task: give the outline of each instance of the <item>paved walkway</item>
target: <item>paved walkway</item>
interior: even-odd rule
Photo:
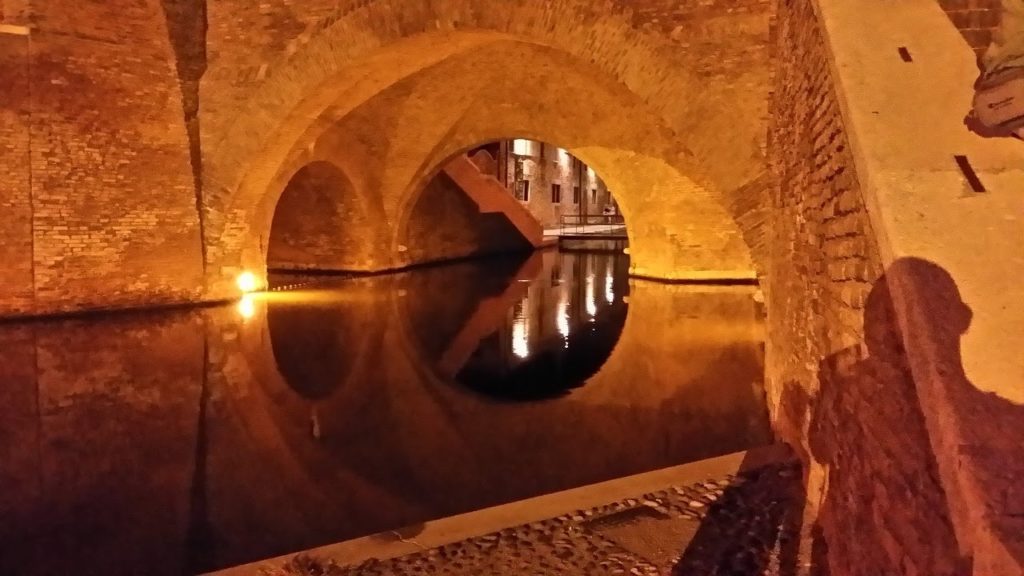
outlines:
[[[349,556],[343,547],[328,547],[272,564],[227,570],[225,575],[258,574],[265,576],[479,576],[602,576],[606,575],[723,576],[792,576],[811,572],[811,562],[798,553],[803,498],[800,466],[787,458],[743,458],[737,473],[662,488],[615,501],[466,538],[452,539],[460,527],[416,531],[392,532],[398,555],[383,549],[368,553],[365,547],[379,548],[382,544],[361,538],[359,554],[369,554],[362,561],[350,562],[328,559]],[[605,492],[619,490],[613,483],[566,492],[560,498],[571,505]],[[519,518],[518,503],[506,511],[483,518],[484,525],[502,517]],[[550,496],[536,499],[541,510],[550,504]],[[452,540],[436,546],[430,540]]]

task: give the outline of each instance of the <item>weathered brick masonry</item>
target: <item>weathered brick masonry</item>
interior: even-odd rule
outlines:
[[[777,70],[773,88],[769,134],[770,161],[776,186],[771,195],[770,267],[767,286],[769,323],[768,389],[778,432],[800,449],[806,465],[809,497],[808,519],[815,519],[826,540],[833,575],[908,574],[955,575],[962,566],[917,393],[900,340],[877,246],[862,197],[813,0],[785,0],[778,3],[776,38]]]
[[[31,197],[31,218],[26,221],[23,206],[16,223],[4,227],[5,234],[20,233],[3,247],[20,246],[17,257],[11,258],[14,289],[5,281],[0,291],[22,294],[16,299],[2,299],[0,313],[49,312],[86,308],[127,306],[196,299],[201,292],[202,269],[199,232],[178,88],[163,15],[157,4],[118,1],[78,5],[74,10],[55,4],[37,4],[30,20],[34,29],[30,38],[4,37],[2,60],[15,82],[2,84],[4,148],[14,152],[13,159],[31,149],[29,162],[4,161],[4,170],[14,170],[12,181],[22,184],[3,198],[20,206]],[[23,295],[26,253],[34,266],[34,302],[29,310]],[[30,221],[32,236],[24,237]]]
[[[280,193],[265,187],[286,184],[276,172],[290,152],[307,146],[309,124],[339,118],[387,85],[443,59],[446,52],[501,38],[516,38],[571,57],[598,75],[595,83],[629,91],[657,123],[645,128],[679,145],[656,151],[657,160],[707,189],[698,193],[740,211],[749,245],[756,245],[760,218],[748,218],[758,204],[729,201],[762,177],[768,11],[765,1],[680,7],[670,2],[528,2],[495,9],[483,0],[336,2],[262,2],[178,0],[91,3],[70,9],[56,2],[4,2],[4,22],[32,24],[31,38],[4,37],[3,67],[14,81],[3,85],[3,150],[14,158],[31,148],[30,163],[4,162],[10,183],[32,181],[5,195],[4,257],[11,274],[2,287],[4,314],[134,306],[233,295],[233,279],[243,264],[242,252],[258,245],[268,231],[250,221],[259,198]],[[694,228],[667,214],[643,227],[685,253],[702,246]],[[451,38],[424,44],[430,50],[390,50],[391,44],[420,42],[429,35]],[[715,242],[732,246],[736,225],[711,230]],[[376,86],[355,83],[368,69],[385,72]],[[652,272],[668,272],[667,263],[654,263]]]
[[[308,164],[293,175],[285,188],[275,214],[269,237],[264,239],[267,249],[268,268],[275,269],[359,270],[364,266],[365,255],[361,253],[358,235],[366,226],[364,211],[356,204],[351,182],[339,168],[329,163],[320,161]]]
[[[940,5],[974,51],[978,54],[982,53],[988,46],[992,39],[993,31],[999,25],[1001,0],[938,0]]]
[[[4,269],[0,277],[0,313],[29,313],[33,310],[34,288],[33,284],[31,178],[29,166],[30,140],[29,136],[30,106],[28,37],[0,34],[0,79],[0,102],[7,103],[0,108],[0,208],[0,261]]]
[[[643,2],[616,0],[617,5],[631,12],[633,25],[639,29],[668,37],[685,55],[687,68],[709,85],[720,89],[727,87],[731,98],[742,103],[733,107],[730,122],[760,127],[765,125],[768,117],[765,83],[774,66],[770,57],[771,44],[766,33],[773,8],[771,0],[706,0],[696,3],[671,0],[647,0]],[[755,262],[767,262],[766,234],[769,179],[763,176],[749,181],[743,186],[728,190],[723,200],[740,225]],[[751,136],[760,155],[764,153],[766,130],[756,130]],[[736,141],[724,135],[732,130],[723,126],[719,146]],[[723,150],[710,150],[706,153],[721,155]]]
[[[250,249],[240,244],[255,233],[241,215],[264,190],[288,155],[306,144],[324,105],[336,119],[360,104],[346,87],[347,63],[362,62],[370,54],[379,61],[373,69],[397,76],[373,81],[393,82],[431,66],[446,52],[462,51],[461,45],[484,45],[504,36],[544,46],[587,64],[605,79],[628,88],[671,129],[667,134],[682,141],[687,149],[666,160],[675,166],[690,166],[697,157],[708,164],[692,174],[700,183],[713,182],[718,195],[733,191],[761,175],[767,61],[763,58],[768,26],[767,8],[741,13],[722,12],[714,18],[697,10],[681,13],[675,7],[665,13],[678,21],[678,42],[668,41],[658,29],[638,29],[623,5],[575,1],[514,3],[495,10],[479,0],[453,0],[427,3],[378,1],[370,3],[302,6],[285,3],[219,3],[209,8],[208,69],[201,86],[204,196],[211,273],[231,273],[250,261],[237,255]],[[447,36],[439,46],[429,42],[431,36]],[[302,122],[281,122],[291,113]],[[660,226],[668,229],[682,220],[674,219]],[[698,244],[680,237],[680,247]]]

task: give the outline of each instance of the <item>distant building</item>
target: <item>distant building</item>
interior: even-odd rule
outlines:
[[[588,166],[562,148],[534,140],[517,139],[491,143],[470,152],[471,156],[482,170],[492,174],[508,188],[545,228],[557,228],[564,217],[615,215],[619,214],[618,206],[604,181]],[[575,219],[567,218],[568,223],[576,223]]]

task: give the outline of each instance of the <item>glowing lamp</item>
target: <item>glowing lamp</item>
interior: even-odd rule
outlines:
[[[237,277],[236,282],[238,287],[242,292],[247,293],[257,291],[259,287],[259,282],[256,276],[251,272],[244,272]]]

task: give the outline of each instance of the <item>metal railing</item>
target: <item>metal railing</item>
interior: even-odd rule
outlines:
[[[564,215],[560,217],[558,235],[590,235],[608,237],[626,237],[626,230],[624,217],[618,213],[613,215]]]

